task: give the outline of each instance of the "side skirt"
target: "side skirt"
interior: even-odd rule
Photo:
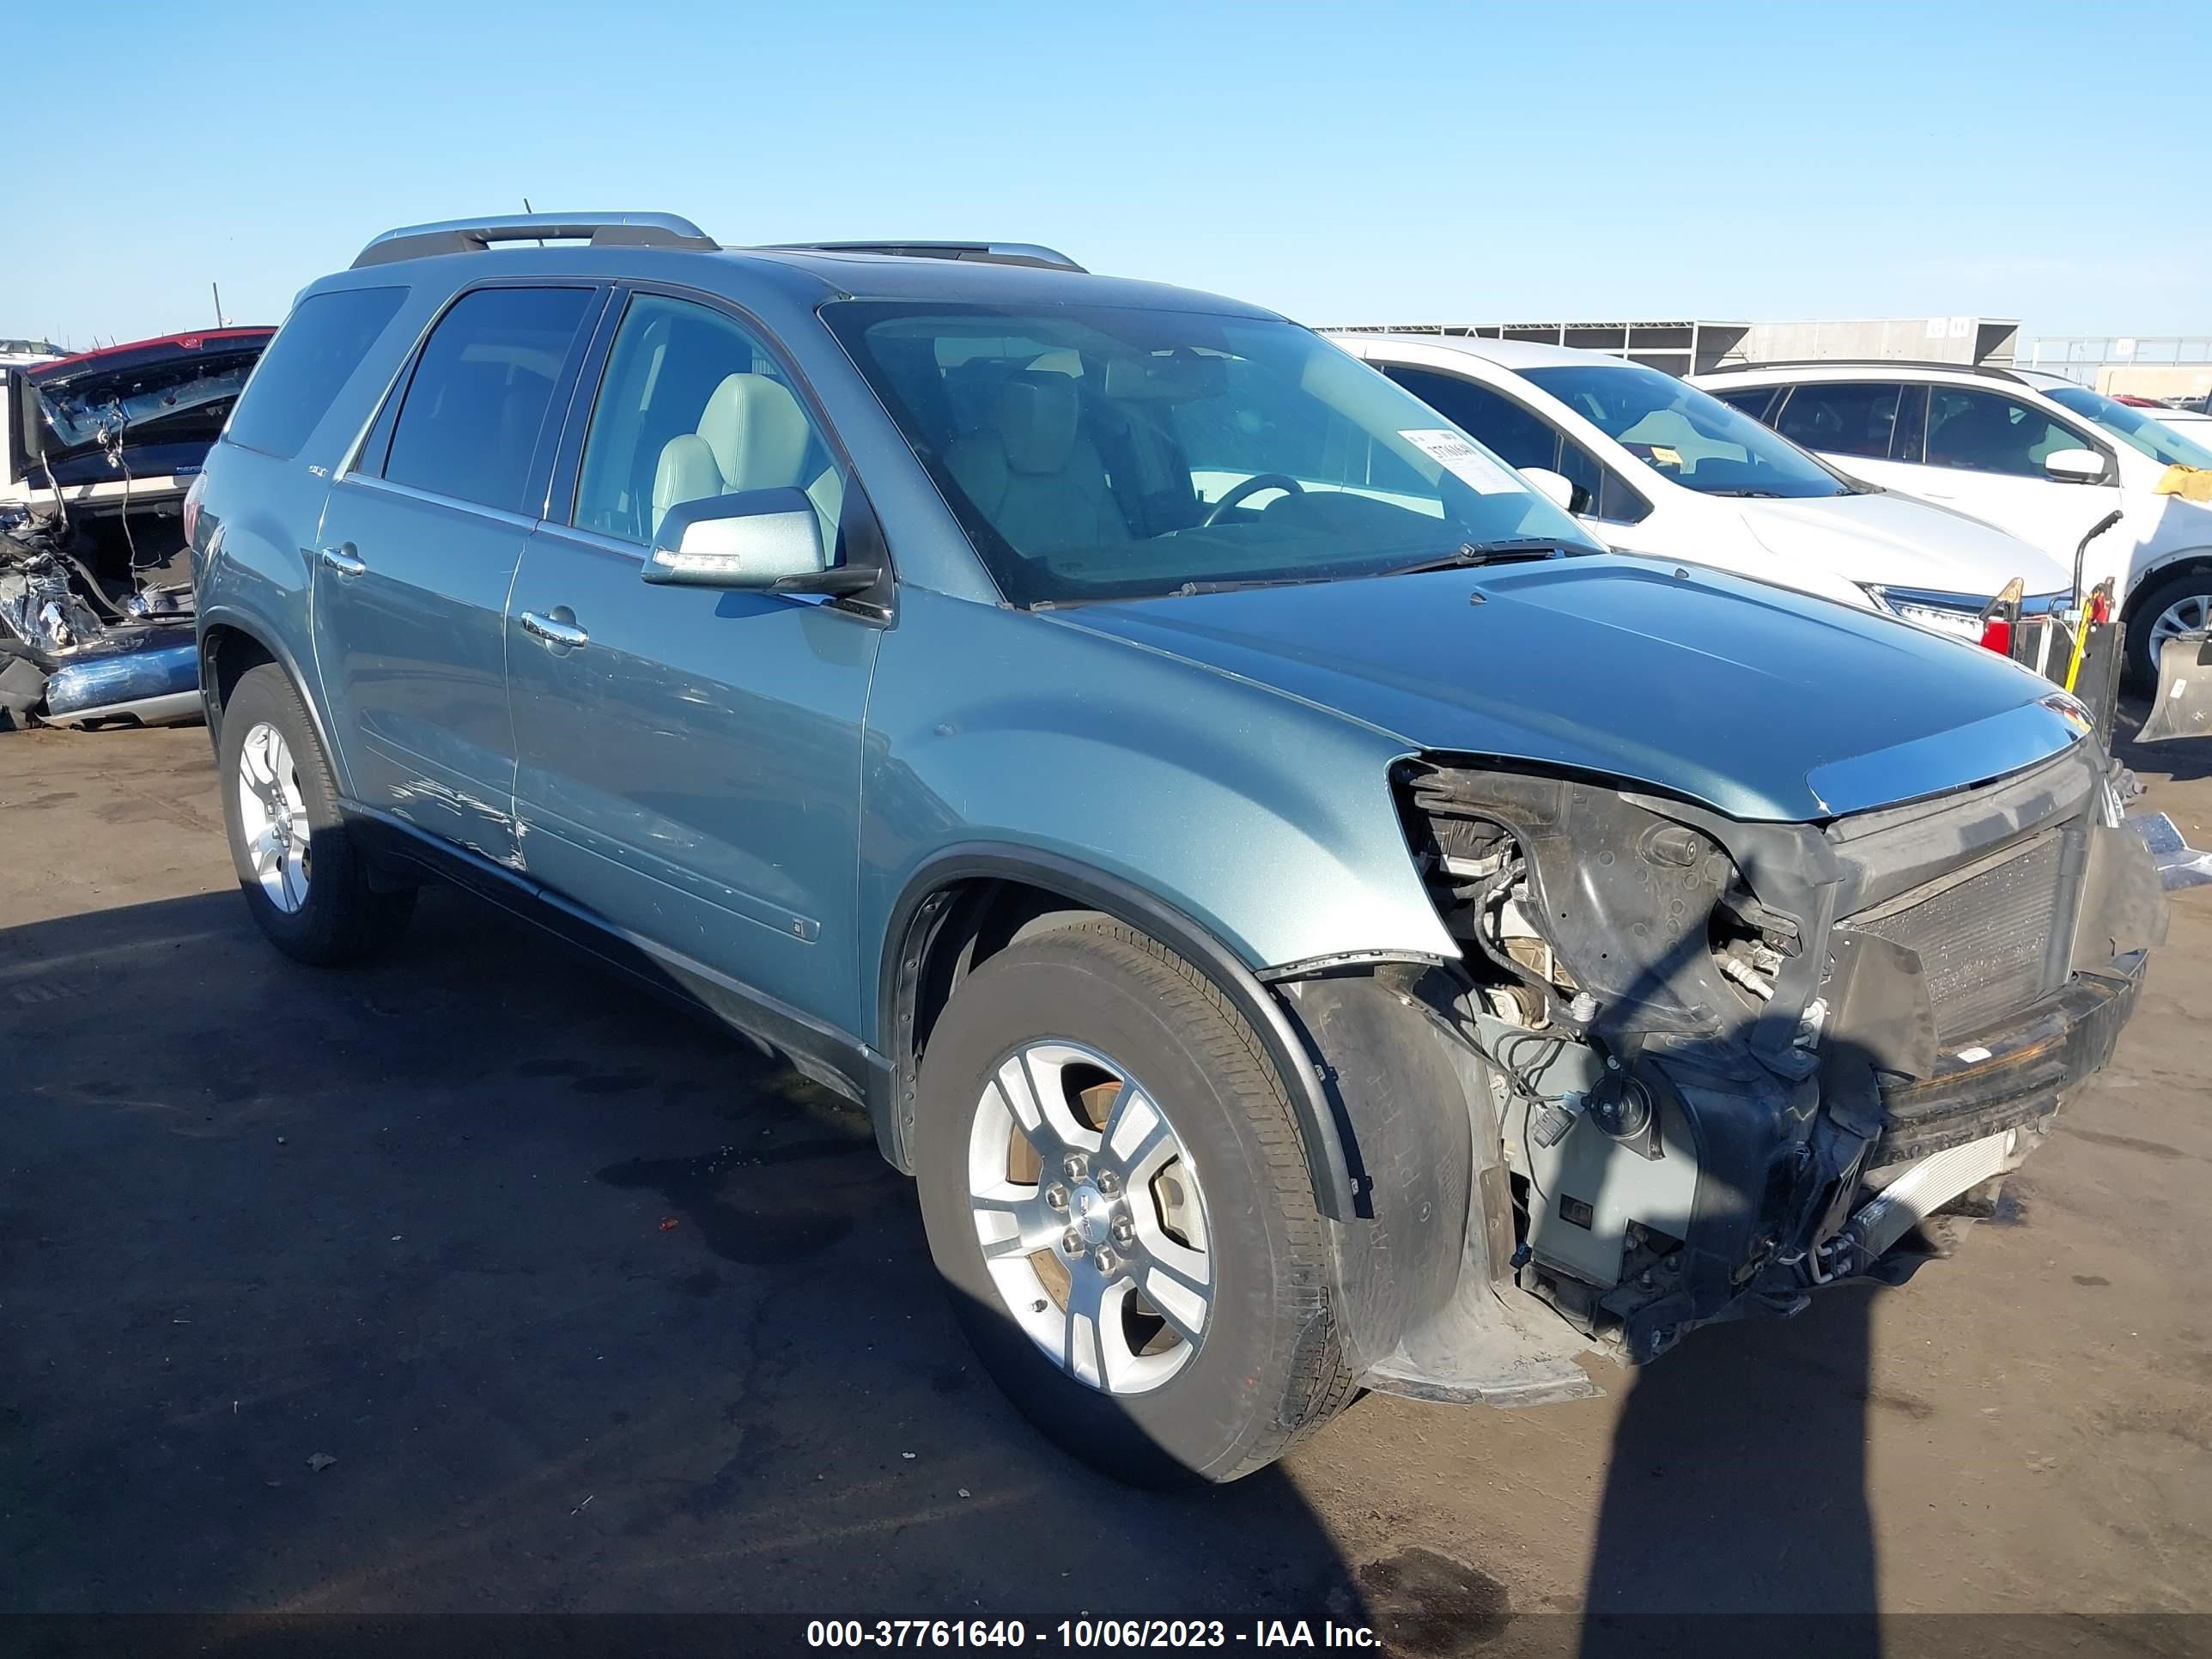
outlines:
[[[381,810],[349,801],[341,803],[351,833],[372,859],[398,871],[425,875],[463,889],[555,936],[686,1011],[734,1030],[811,1079],[877,1114],[890,1109],[892,1072],[885,1058],[855,1038],[750,986],[628,930],[520,872],[435,837]]]

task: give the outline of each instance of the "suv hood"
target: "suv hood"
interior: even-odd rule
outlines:
[[[2072,574],[2047,552],[1966,514],[1883,490],[1863,494],[1813,499],[1747,500],[1741,503],[1747,526],[1769,551],[1787,561],[1809,560],[1856,582],[1990,598],[2018,575],[2031,596],[2070,589]]]
[[[1097,604],[1036,613],[1052,623],[1115,638],[1250,682],[1364,722],[1417,750],[1461,752],[1585,770],[1690,797],[1740,820],[1808,821],[1923,796],[2003,775],[2069,747],[2084,731],[2047,683],[1995,654],[1885,618],[1706,569],[1613,555],[1498,567]]]

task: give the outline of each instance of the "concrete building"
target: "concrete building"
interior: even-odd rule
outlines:
[[[2174,337],[2076,336],[2044,337],[2021,343],[2017,365],[2063,374],[2109,395],[2164,398],[2199,398],[2212,392],[2212,335]]]
[[[1507,323],[1357,324],[1331,326],[1323,332],[1369,331],[1494,338],[1543,343],[1604,351],[1680,375],[1704,372],[1725,363],[1851,357],[1906,359],[1974,364],[2012,365],[2019,336],[2018,320],[1968,317],[1765,322],[1704,319]]]

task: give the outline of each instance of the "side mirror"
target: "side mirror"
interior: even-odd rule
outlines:
[[[2052,452],[2045,458],[2043,466],[2047,476],[2057,481],[2083,483],[2096,483],[2105,479],[2106,465],[2103,457],[2090,449],[2075,447]]]
[[[1563,474],[1547,468],[1528,467],[1519,469],[1521,474],[1545,496],[1566,511],[1577,514],[1587,510],[1589,504],[1588,489],[1572,482]]]
[[[746,491],[679,503],[668,508],[655,534],[641,574],[647,582],[746,590],[817,591],[821,579],[830,573],[822,542],[819,520],[811,500],[799,488],[781,488]]]

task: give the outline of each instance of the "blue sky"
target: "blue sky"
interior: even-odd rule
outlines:
[[[392,225],[520,208],[642,208],[684,212],[726,243],[862,236],[986,236],[1049,242],[1095,268],[1230,293],[1311,322],[1598,317],[2020,316],[2030,332],[2212,332],[2212,33],[2177,11],[2163,40],[2091,4],[1477,5],[649,4],[157,5],[106,0],[15,19],[10,43],[41,75],[7,93],[19,238],[0,276],[0,331],[129,337],[209,322],[212,279],[235,321],[278,320],[296,289]]]

